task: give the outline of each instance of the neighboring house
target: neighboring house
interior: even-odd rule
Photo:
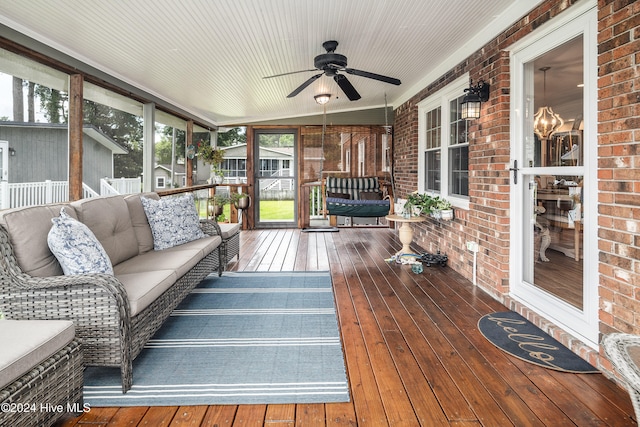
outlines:
[[[57,124],[18,122],[0,122],[0,144],[6,145],[3,150],[7,155],[3,157],[7,163],[2,165],[2,179],[11,183],[42,182],[47,180],[58,181],[67,181],[69,156],[68,151],[68,132],[66,124]],[[85,125],[83,135],[83,182],[99,193],[101,178],[113,177],[113,159],[115,154],[127,154],[127,150],[92,125]]]
[[[186,186],[186,170],[184,164],[178,164],[174,165],[173,174],[173,179],[172,176],[171,164],[159,164],[155,166],[154,174],[155,182],[155,188],[159,190],[171,188],[177,188]]]
[[[293,174],[294,149],[289,147],[261,147],[259,151],[259,176],[264,177],[287,177]],[[226,147],[219,147],[226,153],[221,168],[224,172],[225,182],[230,183],[247,183],[247,143]],[[204,165],[204,168],[208,171],[209,165]]]

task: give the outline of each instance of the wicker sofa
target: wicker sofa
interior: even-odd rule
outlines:
[[[27,207],[0,212],[0,293],[4,296],[0,301],[0,308],[8,319],[18,320],[41,319],[69,319],[74,321],[76,336],[82,345],[85,366],[120,366],[123,392],[128,391],[132,384],[132,362],[152,335],[157,331],[173,310],[203,278],[219,269],[221,244],[220,227],[209,221],[201,221],[200,226],[207,237],[162,250],[154,250],[154,237],[139,195],[130,195],[84,199],[70,204]],[[91,230],[106,252],[113,266],[113,274],[89,274],[63,275],[62,268],[48,247],[47,238],[54,217],[58,217],[62,206],[68,215],[77,219]],[[144,197],[159,200],[159,195],[147,192]]]

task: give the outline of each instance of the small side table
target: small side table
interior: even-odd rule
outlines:
[[[406,254],[412,253],[411,250],[410,245],[413,239],[413,230],[409,223],[416,223],[425,221],[426,218],[422,216],[414,216],[406,218],[402,216],[393,214],[394,215],[388,215],[385,217],[388,221],[399,222],[403,223],[399,229],[399,238],[403,246],[399,253]]]

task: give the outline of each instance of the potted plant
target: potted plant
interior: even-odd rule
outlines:
[[[416,191],[416,192],[411,193],[407,196],[407,200],[404,205],[404,212],[409,214],[407,216],[418,216],[421,214],[427,214],[431,213],[433,202],[433,198],[425,193],[421,194]]]
[[[203,162],[211,165],[212,178],[215,184],[220,184],[223,182],[224,178],[223,172],[221,168],[221,165],[224,159],[225,152],[218,148],[213,147],[208,143],[206,141],[200,140],[197,145],[197,155]]]
[[[223,214],[224,205],[228,204],[230,200],[227,196],[221,194],[217,194],[212,197],[208,199],[208,212],[209,216],[217,218]]]
[[[236,193],[238,192],[231,194],[231,200],[237,209],[247,209],[250,205],[250,196],[246,193]]]
[[[433,207],[432,216],[437,219],[448,220],[453,220],[453,209],[451,203],[446,199],[439,196],[433,197]]]

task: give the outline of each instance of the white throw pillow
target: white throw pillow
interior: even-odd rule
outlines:
[[[48,234],[48,246],[60,264],[65,275],[93,273],[102,273],[113,274],[112,264],[104,249],[91,230],[84,224],[69,216],[62,207],[60,212],[60,216],[52,219],[53,225]]]
[[[206,235],[200,227],[198,214],[196,210],[194,198],[192,194],[187,194],[182,196],[161,198],[160,200],[156,200],[141,196],[141,201],[152,232],[154,244],[154,250],[161,250],[206,237]]]

